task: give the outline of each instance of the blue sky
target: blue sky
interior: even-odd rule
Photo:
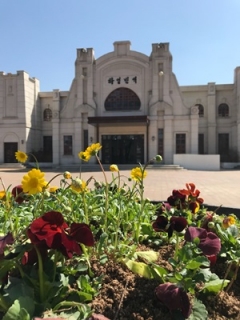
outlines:
[[[18,70],[24,70],[31,76],[40,79],[40,91],[50,91],[54,89],[68,90],[74,77],[74,65],[77,48],[94,48],[96,58],[113,50],[113,41],[131,40],[131,49],[150,56],[152,43],[170,42],[170,50],[173,56],[173,71],[176,75],[179,85],[204,85],[209,82],[224,83],[233,83],[234,68],[240,65],[240,0],[108,0],[0,0],[0,40],[0,71],[14,73]]]

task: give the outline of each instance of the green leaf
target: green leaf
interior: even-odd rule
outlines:
[[[160,282],[164,282],[164,276],[168,274],[167,270],[160,266],[156,265],[152,266],[151,270],[153,278],[156,279],[158,279],[162,281]]]
[[[149,279],[153,278],[152,274],[151,269],[147,264],[141,262],[137,262],[132,260],[129,260],[125,261],[126,266],[134,273],[144,277],[145,278]]]
[[[227,280],[218,279],[210,281],[207,283],[205,283],[204,288],[203,286],[202,292],[207,293],[217,293],[223,288],[227,286],[227,284],[231,281]]]
[[[26,309],[24,307],[23,309],[21,305],[20,298],[19,300],[15,300],[13,304],[8,310],[7,312],[2,319],[3,320],[30,320],[30,316]],[[21,301],[26,301],[22,304],[28,304],[29,302],[29,300],[23,300],[26,298],[22,297],[21,296]],[[33,304],[33,301],[31,301],[31,304]]]
[[[209,266],[209,261],[206,257],[202,256],[198,256],[200,257],[196,257],[196,258],[191,260],[186,264],[186,268],[192,270],[198,269],[201,266]]]
[[[192,303],[192,312],[188,320],[207,320],[208,318],[208,313],[204,304],[200,301],[195,298]]]
[[[158,260],[159,254],[157,252],[153,251],[138,251],[140,252],[136,252],[137,256],[144,259],[145,260],[146,260],[150,262],[156,262]]]

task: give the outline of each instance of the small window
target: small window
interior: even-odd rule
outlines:
[[[67,135],[63,137],[64,147],[64,155],[72,155],[72,137],[71,135]]]
[[[176,154],[185,154],[186,152],[186,134],[176,134]]]
[[[51,121],[52,119],[52,112],[50,108],[46,108],[48,109],[45,109],[43,113],[43,117],[44,121]]]
[[[198,108],[199,113],[199,117],[204,117],[204,108],[202,104],[196,104],[195,106],[199,107]]]
[[[221,103],[218,107],[218,116],[221,117],[228,117],[229,115],[229,106],[225,103]]]

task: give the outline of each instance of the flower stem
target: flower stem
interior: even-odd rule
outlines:
[[[43,272],[43,268],[42,257],[37,247],[37,246],[34,245],[34,247],[36,251],[38,258],[38,269],[39,285],[39,289],[40,301],[43,302],[44,300],[44,289]]]
[[[102,171],[104,176],[105,182],[105,197],[106,195],[105,204],[105,215],[104,228],[104,232],[107,232],[107,226],[108,218],[107,220],[108,216],[107,214],[108,210],[108,184],[106,174],[101,162],[97,154],[96,153],[96,157]]]

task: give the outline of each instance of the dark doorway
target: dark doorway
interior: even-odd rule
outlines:
[[[133,164],[144,163],[144,135],[102,135],[102,159],[103,163],[108,164],[114,163],[117,164]]]
[[[18,143],[12,142],[7,142],[9,143],[4,143],[4,162],[7,163],[17,163],[16,157],[15,156],[15,152],[19,151],[18,150]]]
[[[52,136],[44,136],[43,139],[43,160],[42,158],[41,162],[52,162]]]

